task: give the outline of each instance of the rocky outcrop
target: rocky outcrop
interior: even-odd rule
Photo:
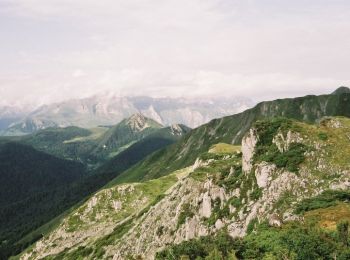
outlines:
[[[292,143],[300,143],[304,140],[303,139],[299,133],[295,132],[293,132],[289,130],[286,135],[285,137],[282,132],[280,132],[274,137],[272,141],[277,147],[281,153],[286,152],[289,148]]]
[[[273,176],[272,176],[273,174],[276,170],[276,166],[272,164],[269,164],[265,162],[262,162],[256,166],[255,172],[255,176],[257,181],[257,185],[261,188],[264,188],[268,186],[271,181]]]
[[[242,149],[241,147],[242,153],[242,168],[244,172],[250,172],[252,168],[252,160],[254,155],[255,147],[258,141],[258,138],[254,129],[251,129],[245,136],[242,140]]]

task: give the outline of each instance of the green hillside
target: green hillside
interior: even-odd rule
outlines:
[[[33,134],[25,136],[20,139],[24,143],[32,146],[38,150],[45,152],[60,158],[65,159],[77,161],[87,164],[89,157],[90,151],[94,148],[96,144],[96,140],[101,136],[108,130],[105,128],[98,128],[90,130],[77,127],[68,127],[64,128],[50,128],[43,130],[41,130]]]
[[[84,178],[86,175],[85,167],[80,163],[60,159],[36,150],[29,146],[18,143],[11,143],[2,143],[0,146],[0,212],[0,251],[5,257],[7,253],[21,248],[16,248],[15,242],[25,235],[26,233],[43,224],[55,216],[59,212],[67,207],[64,201],[58,199],[63,196],[67,186]]]

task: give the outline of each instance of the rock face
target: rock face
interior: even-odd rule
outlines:
[[[211,215],[211,198],[208,192],[206,192],[203,196],[201,208],[200,215],[203,217],[209,218]]]
[[[250,130],[247,134],[242,140],[242,152],[243,156],[242,163],[242,167],[244,172],[248,172],[251,170],[252,166],[252,160],[254,155],[255,147],[258,141],[258,137],[257,137],[254,129],[250,129]]]
[[[256,164],[255,175],[257,181],[257,185],[261,188],[266,188],[271,181],[273,176],[272,175],[276,170],[276,166],[274,165],[263,162],[257,165]]]
[[[150,127],[150,124],[149,126],[148,122],[147,118],[143,115],[139,113],[136,113],[126,120],[126,123],[130,128],[131,129],[136,132],[139,132],[145,129],[146,128]]]
[[[287,151],[292,143],[300,143],[302,142],[302,138],[299,133],[293,133],[292,131],[288,131],[285,137],[282,132],[280,132],[274,137],[272,142],[276,145],[280,152],[282,152],[282,153]]]

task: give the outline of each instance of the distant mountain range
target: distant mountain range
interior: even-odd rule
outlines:
[[[22,112],[15,108],[8,107],[0,108],[0,130],[3,135],[20,135],[32,133],[38,130],[50,127],[59,127],[76,126],[86,128],[90,128],[103,125],[104,126],[114,125],[136,113],[141,113],[145,116],[152,119],[160,124],[168,126],[174,124],[183,124],[193,128],[208,122],[212,119],[240,112],[253,106],[253,102],[247,98],[229,98],[203,99],[165,98],[139,97],[123,97],[107,94],[101,94],[89,98],[69,100],[64,102],[41,106],[33,111]]]

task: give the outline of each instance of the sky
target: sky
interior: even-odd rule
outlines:
[[[327,93],[342,85],[350,85],[350,1],[332,0],[133,0],[0,0],[0,104],[13,104],[48,103],[73,98],[80,98],[107,91],[111,91],[121,96],[134,95],[144,95],[160,97],[246,96],[258,101],[275,98]]]

